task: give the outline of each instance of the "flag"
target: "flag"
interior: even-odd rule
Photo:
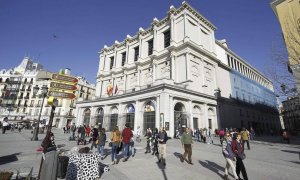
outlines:
[[[115,93],[116,95],[118,91],[118,87],[116,83],[115,89]]]
[[[112,95],[113,89],[112,85],[110,83],[107,87],[107,93],[110,97]]]

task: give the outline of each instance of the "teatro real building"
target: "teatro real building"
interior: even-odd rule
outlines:
[[[179,8],[170,7],[166,17],[160,20],[154,18],[150,27],[146,29],[140,28],[135,36],[127,35],[126,39],[121,42],[116,41],[111,47],[104,46],[99,53],[99,69],[97,74],[96,97],[89,101],[78,102],[76,106],[76,125],[87,124],[92,126],[99,123],[109,132],[116,124],[122,129],[127,121],[135,131],[139,125],[141,129],[165,127],[169,136],[173,136],[176,130],[181,127],[201,128],[208,127],[212,129],[230,127],[255,127],[256,129],[279,128],[279,119],[276,107],[276,98],[271,81],[239,56],[229,49],[225,40],[216,40],[214,34],[217,28],[185,1]]]

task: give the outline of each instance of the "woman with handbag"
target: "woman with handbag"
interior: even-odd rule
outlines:
[[[243,161],[246,157],[245,152],[244,154],[244,149],[243,144],[241,140],[241,136],[238,132],[236,135],[236,140],[233,140],[232,143],[232,148],[236,158],[236,173],[240,180],[240,172],[241,170],[244,180],[248,180],[247,174]]]
[[[117,163],[116,159],[117,149],[120,145],[121,141],[121,134],[117,125],[113,130],[111,136],[111,151],[112,165],[116,164]]]
[[[236,180],[240,180],[239,179],[236,173],[236,168],[233,162],[234,161],[236,161],[235,155],[232,148],[232,139],[229,133],[226,133],[226,134],[222,143],[222,152],[224,157],[226,161],[226,165],[225,170],[224,180],[229,180],[228,176],[229,168],[231,168],[233,172],[234,177]]]

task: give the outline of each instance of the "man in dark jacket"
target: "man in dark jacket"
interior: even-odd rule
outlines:
[[[168,137],[166,132],[161,126],[160,131],[158,134],[159,150],[159,162],[158,160],[159,164],[162,160],[164,166],[165,165],[166,165],[165,157],[166,155],[166,143],[168,139]]]
[[[133,136],[133,134],[129,126],[129,123],[126,123],[125,125],[125,129],[123,130],[122,135],[123,151],[123,162],[127,161],[128,160],[128,156],[129,148],[130,140]]]

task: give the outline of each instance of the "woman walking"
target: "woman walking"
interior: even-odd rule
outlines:
[[[104,148],[106,140],[106,137],[105,128],[102,128],[100,131],[98,138],[98,151],[100,155],[102,160],[104,159]]]
[[[113,129],[111,137],[112,146],[111,153],[112,163],[113,165],[117,163],[116,158],[116,156],[117,152],[116,154],[117,149],[120,145],[121,141],[121,134],[119,130],[118,126],[117,126]]]
[[[97,128],[93,128],[92,137],[92,141],[91,150],[93,150],[93,147],[97,148],[97,146],[96,142],[99,134],[98,135],[98,131]]]
[[[225,136],[225,138],[222,144],[222,152],[224,157],[226,161],[226,165],[225,170],[224,180],[229,180],[228,175],[229,168],[231,168],[233,172],[234,178],[237,180],[239,179],[236,173],[236,169],[233,163],[233,161],[235,161],[236,160],[235,155],[232,148],[232,139],[229,133],[228,132]]]
[[[248,180],[247,174],[243,161],[245,158],[246,157],[244,153],[244,149],[243,144],[241,140],[241,136],[238,132],[236,135],[236,140],[233,140],[232,143],[232,148],[236,158],[236,173],[240,180],[240,172],[241,170],[244,180]]]

